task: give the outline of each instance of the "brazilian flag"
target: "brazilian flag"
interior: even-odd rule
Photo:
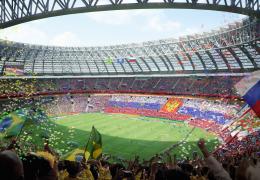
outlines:
[[[91,131],[89,139],[85,149],[85,157],[87,157],[87,156],[92,159],[97,159],[102,153],[102,137],[101,135],[93,125],[92,127],[92,131]]]
[[[73,150],[72,151],[66,154],[61,157],[62,160],[77,161],[79,162],[80,161],[83,159],[84,151],[85,150],[77,148]],[[89,155],[85,156],[85,159],[88,159],[89,157]]]
[[[93,125],[87,144],[85,148],[85,150],[78,148],[77,148],[73,150],[61,157],[61,159],[66,160],[72,161],[76,161],[80,162],[84,157],[85,160],[92,159],[97,159],[102,153],[102,137],[101,135]]]
[[[23,125],[25,121],[25,117],[17,112],[14,112],[2,117],[0,117],[0,133],[2,137],[4,135],[6,137],[17,136],[21,130]]]

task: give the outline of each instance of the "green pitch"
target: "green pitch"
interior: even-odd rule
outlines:
[[[139,155],[141,158],[148,159],[157,153],[162,152],[171,146],[185,139],[185,143],[172,150],[171,153],[180,156],[191,156],[193,151],[199,151],[196,144],[199,138],[204,138],[208,140],[207,146],[212,150],[217,145],[218,141],[215,136],[201,129],[196,128],[192,131],[193,127],[190,126],[183,122],[163,119],[130,115],[120,114],[91,113],[72,115],[57,118],[53,118],[49,121],[37,126],[31,124],[27,125],[20,140],[26,142],[35,144],[39,146],[43,145],[43,136],[48,136],[51,146],[61,154],[65,154],[75,148],[79,147],[84,148],[88,138],[92,126],[95,126],[98,131],[102,134],[103,144],[103,153],[110,154],[125,159],[133,158],[135,155]],[[190,136],[186,136],[191,132]]]

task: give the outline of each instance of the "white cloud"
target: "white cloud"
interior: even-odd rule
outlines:
[[[27,24],[23,24],[21,25],[15,26],[10,28],[4,29],[0,31],[0,39],[5,39],[18,42],[31,43],[35,44],[35,42],[36,42],[40,44],[46,44],[48,41],[48,36],[46,33],[39,29]],[[37,38],[37,41],[35,41],[35,38]]]
[[[82,45],[82,43],[80,39],[77,35],[71,32],[62,32],[56,36],[50,35],[43,31],[39,28],[36,27],[31,24],[23,24],[21,25],[16,26],[6,29],[0,30],[0,39],[8,40],[18,42],[34,44],[43,45],[64,46],[78,46]]]
[[[202,29],[200,29],[197,27],[189,27],[191,28],[186,28],[184,31],[180,32],[178,36],[192,35],[197,34],[201,34],[202,33]]]
[[[239,14],[238,15],[238,20],[247,18],[248,16],[247,15]]]
[[[132,10],[126,11],[121,10],[121,11],[102,12],[98,12],[90,13],[86,14],[87,18],[97,23],[117,26],[124,25],[128,25],[136,28],[142,31],[149,31],[149,32],[153,31],[162,32],[169,31],[173,31],[180,28],[181,26],[180,22],[179,22],[172,20],[165,16],[165,14],[163,10]]]
[[[204,31],[207,32],[229,22],[233,22],[245,17],[244,15],[228,14],[224,13],[221,17],[214,21],[213,25],[207,26],[207,18],[206,20],[202,14],[200,21],[196,23],[191,20],[181,20],[182,18],[175,16],[167,11],[159,9],[153,10],[121,10],[105,12],[99,12],[87,13],[78,18],[81,20],[75,20],[73,27],[62,26],[62,23],[67,23],[68,21],[65,16],[58,19],[47,19],[34,21],[9,28],[0,31],[0,39],[4,39],[26,43],[61,46],[86,46],[107,45],[134,42],[138,42],[168,38],[177,38],[181,36],[196,34],[196,33],[200,34]],[[59,20],[60,27],[58,23],[52,22]],[[85,20],[88,23],[81,22]],[[205,0],[200,0],[201,2]]]
[[[147,10],[144,9],[140,10],[127,10],[129,11],[121,10],[113,11],[101,12],[87,13],[86,15],[89,19],[98,23],[105,24],[113,25],[117,25],[130,24],[130,23],[135,24],[140,20],[141,20],[143,24],[143,21],[147,21],[152,17],[159,17],[161,18],[164,14],[162,10]]]
[[[159,16],[156,16],[152,17],[152,18],[148,20],[147,24],[141,29],[143,30],[147,30],[151,31],[151,30],[160,32],[167,31],[175,31],[181,27],[181,24],[179,22],[168,20],[164,20]]]
[[[76,34],[75,34],[71,32],[64,32],[60,34],[51,39],[49,43],[50,45],[59,46],[78,46],[82,45],[82,43]]]
[[[120,10],[120,11],[100,12],[86,13],[87,18],[98,23],[112,25],[120,25],[132,23],[134,19],[137,16],[141,14],[142,10],[136,11],[124,11]]]

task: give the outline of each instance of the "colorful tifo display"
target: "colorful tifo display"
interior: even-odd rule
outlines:
[[[191,107],[186,107],[184,106],[179,109],[178,113],[182,114],[191,115],[191,117],[198,119],[212,120],[218,123],[219,124],[224,124],[228,122],[230,120],[223,114],[218,112],[210,111],[201,111],[200,109]]]
[[[235,104],[222,102],[217,99],[205,99],[181,97],[167,96],[130,95],[85,95],[76,95],[54,96],[53,103],[47,104],[46,103],[47,113],[54,115],[53,112],[56,112],[56,114],[66,114],[84,112],[96,112],[119,113],[134,114],[147,116],[167,118],[175,120],[193,121],[196,120],[202,122],[207,122],[216,124],[221,125],[227,124],[232,118],[239,109],[241,105]]]
[[[195,119],[203,121],[209,121],[221,125],[228,123],[236,112],[239,106],[231,105],[227,105],[223,109],[223,103],[219,103],[213,100],[201,99],[191,98],[193,99],[185,98],[168,97],[150,96],[129,96],[131,97],[121,95],[117,96],[113,95],[108,102],[105,109],[106,112],[115,113],[139,114],[141,115],[157,117],[162,117],[177,120],[191,120]]]
[[[182,106],[183,103],[181,99],[177,98],[170,98],[160,110],[161,110],[161,112],[171,113],[175,113],[177,111],[180,106]]]
[[[162,106],[164,102],[166,101],[161,98],[151,97],[147,96],[145,99],[143,96],[130,96],[130,98],[126,97],[128,96],[123,96],[117,95],[119,96],[112,96],[112,97],[108,102],[108,106],[118,108],[127,108],[140,109],[157,110],[157,111],[161,109]]]

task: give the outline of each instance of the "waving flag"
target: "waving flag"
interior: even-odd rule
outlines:
[[[85,157],[88,156],[91,158],[96,159],[102,154],[102,137],[101,135],[93,125],[88,142],[85,149]]]
[[[236,88],[238,92],[245,100],[248,104],[254,111],[257,115],[259,118],[260,116],[260,71],[255,71],[257,72],[254,72],[250,75],[249,76],[244,78],[235,85]]]
[[[83,159],[84,153],[84,150],[82,149],[77,148],[75,149],[61,157],[62,160],[76,161],[79,162]],[[85,154],[86,155],[85,157],[86,161],[89,157],[89,154]]]
[[[106,58],[106,64],[113,64],[113,60],[110,56],[107,60]]]
[[[128,62],[132,63],[136,63],[137,61],[135,57],[131,56],[129,57],[128,58]]]
[[[22,127],[25,121],[25,119],[24,117],[20,115],[15,112],[12,113],[6,116],[1,117],[0,120],[0,133],[4,133],[6,137],[14,136],[18,135],[21,130]]]
[[[118,58],[117,61],[117,63],[122,64],[124,63],[124,58]]]

